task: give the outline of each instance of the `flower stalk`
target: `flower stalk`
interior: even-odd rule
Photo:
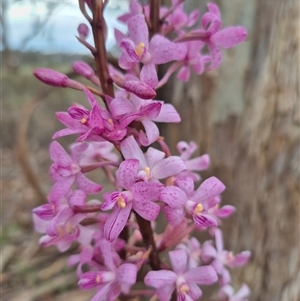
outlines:
[[[246,32],[242,27],[223,28],[218,7],[212,3],[208,4],[208,11],[200,18],[201,27],[195,30],[189,29],[199,20],[199,10],[186,14],[183,9],[183,0],[172,0],[172,8],[161,7],[160,0],[151,0],[149,5],[142,5],[135,0],[131,0],[129,12],[120,16],[119,20],[127,24],[128,34],[115,30],[116,41],[121,52],[118,71],[108,63],[105,42],[107,30],[103,12],[109,0],[79,0],[79,7],[91,26],[94,40],[94,47],[85,40],[90,30],[85,23],[78,26],[79,40],[94,56],[97,73],[85,62],[77,61],[72,64],[73,70],[96,87],[87,86],[70,79],[65,75],[50,69],[37,69],[34,74],[41,81],[51,86],[78,89],[86,99],[87,106],[75,103],[65,112],[57,112],[56,117],[65,127],[54,134],[53,139],[71,135],[77,136],[67,152],[59,142],[53,141],[50,146],[50,156],[53,162],[50,168],[50,174],[53,184],[47,198],[47,202],[32,211],[36,230],[44,234],[39,241],[42,246],[56,245],[61,252],[68,250],[74,241],[79,245],[78,253],[70,256],[68,264],[77,266],[78,284],[82,290],[95,289],[94,301],[103,300],[113,301],[120,298],[148,296],[150,300],[195,301],[202,297],[201,286],[218,282],[220,286],[218,301],[233,300],[245,301],[251,290],[244,284],[235,294],[231,284],[230,269],[246,264],[251,254],[248,250],[235,254],[224,249],[221,222],[237,210],[231,205],[220,206],[221,198],[225,185],[215,177],[202,180],[199,174],[210,167],[209,154],[193,157],[198,145],[194,142],[180,141],[177,145],[177,155],[168,147],[167,138],[161,136],[157,123],[179,123],[181,119],[174,106],[161,100],[155,99],[157,90],[166,84],[172,74],[184,82],[188,81],[191,71],[200,76],[203,72],[219,67],[222,60],[221,48],[232,48],[244,40]],[[112,185],[112,190],[91,180],[90,172],[100,171]],[[212,239],[201,243],[193,236],[194,232],[207,230]],[[157,233],[156,222],[162,212],[167,222],[163,233]],[[158,65],[172,62],[163,76],[159,79],[157,72]],[[147,265],[147,274],[137,273]],[[98,102],[97,95],[103,99],[105,107]],[[138,281],[140,290],[131,290]],[[166,34],[172,32],[174,37],[171,41]],[[205,45],[208,53],[202,51]],[[105,192],[99,195],[103,188]]]
[[[104,4],[102,0],[92,0],[92,6],[93,18],[91,23],[93,34],[95,44],[96,52],[93,53],[101,86],[103,93],[108,95],[114,97],[113,83],[109,75],[107,62],[108,62],[107,58],[107,54],[105,45],[105,41],[107,32],[107,26],[103,14]]]

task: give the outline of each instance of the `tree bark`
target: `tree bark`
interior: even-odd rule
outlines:
[[[244,25],[248,30],[248,38],[244,44],[230,50],[223,51],[223,64],[220,69],[205,74],[199,77],[194,76],[188,84],[171,82],[162,92],[162,99],[172,102],[181,114],[182,121],[178,126],[171,125],[163,128],[163,133],[174,150],[178,140],[193,140],[200,144],[199,154],[207,153],[211,154],[212,166],[203,176],[215,175],[226,184],[227,189],[223,197],[223,204],[234,204],[237,208],[237,213],[223,224],[225,243],[226,248],[238,252],[249,248],[253,254],[252,259],[246,267],[233,271],[234,282],[237,286],[243,282],[247,283],[252,289],[251,300],[266,301],[293,301],[300,300],[299,212],[300,168],[300,145],[299,136],[300,114],[299,91],[299,4],[297,0],[260,0],[252,1],[224,0],[219,2],[225,27],[231,25]],[[203,6],[204,1],[193,0],[194,7]]]

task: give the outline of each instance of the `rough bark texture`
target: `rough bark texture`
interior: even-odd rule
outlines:
[[[174,104],[181,113],[182,123],[177,126],[172,125],[163,129],[168,141],[174,148],[178,140],[194,140],[200,144],[199,154],[207,152],[212,156],[212,168],[203,176],[216,175],[228,186],[222,202],[235,205],[238,210],[234,217],[224,223],[225,246],[237,252],[248,249],[253,252],[252,260],[247,267],[234,271],[234,282],[238,285],[246,281],[253,291],[251,300],[266,301],[293,301],[300,300],[299,217],[299,184],[300,154],[299,132],[300,118],[299,87],[299,6],[298,0],[262,0],[250,1],[224,0],[219,2],[225,27],[231,24],[243,25],[248,29],[249,35],[246,43],[224,53],[224,62],[220,69],[192,79],[189,84],[176,83],[165,88],[162,96]],[[194,7],[203,6],[204,1],[194,0]]]

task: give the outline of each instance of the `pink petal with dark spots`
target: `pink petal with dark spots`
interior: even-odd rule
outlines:
[[[127,159],[121,163],[117,172],[116,171],[117,182],[119,186],[128,190],[130,190],[130,187],[134,184],[136,179],[139,166],[139,161],[136,159]]]
[[[171,251],[170,250],[169,255],[171,263],[173,270],[176,274],[181,274],[185,272],[187,265],[187,259],[188,259],[186,250],[181,249],[176,249],[178,250]]]
[[[94,182],[89,179],[84,175],[82,173],[78,173],[76,177],[76,182],[79,188],[83,190],[88,194],[95,194],[101,191],[102,190],[102,186]]]
[[[215,177],[210,177],[202,183],[198,189],[195,192],[191,199],[191,200],[204,205],[205,204],[209,204],[209,203],[214,197],[219,195],[220,194],[225,190],[225,186],[220,180]]]
[[[148,48],[148,39],[149,33],[145,18],[143,14],[138,14],[129,19],[127,23],[129,33],[131,38],[135,45],[137,45],[141,43],[144,43],[145,47]]]
[[[126,224],[131,211],[132,205],[132,203],[128,203],[125,208],[118,208],[111,213],[108,218],[104,226],[104,235],[107,240],[113,242],[119,235],[124,228]]]
[[[238,26],[236,27],[231,27],[225,28],[217,32],[211,36],[210,41],[216,46],[222,48],[231,48],[245,41],[245,40],[247,36],[247,32],[245,28],[243,27]]]
[[[185,273],[184,276],[187,281],[195,282],[196,283],[200,285],[209,285],[217,281],[218,279],[218,277],[213,267],[209,266],[202,266],[190,270]]]

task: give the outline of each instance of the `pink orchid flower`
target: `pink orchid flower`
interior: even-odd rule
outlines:
[[[230,285],[226,285],[221,288],[218,295],[222,299],[220,300],[233,301],[248,301],[248,298],[247,298],[250,294],[250,290],[248,286],[245,284],[243,284],[239,290],[235,293],[233,287]]]
[[[106,239],[110,241],[114,241],[126,225],[128,218],[132,209],[145,219],[151,221],[155,220],[158,215],[160,210],[160,206],[151,201],[157,200],[157,199],[163,185],[158,182],[136,182],[139,165],[139,161],[135,159],[130,159],[122,162],[117,172],[117,182],[119,187],[127,190],[123,191],[117,191],[105,193],[103,196],[105,201],[101,208],[103,210],[108,210],[113,209],[113,212],[109,216],[104,227],[104,234]]]
[[[91,300],[92,301],[106,300],[109,301],[115,301],[121,292],[128,293],[131,285],[136,283],[137,268],[135,264],[129,263],[123,263],[117,267],[114,262],[113,257],[113,253],[111,248],[111,244],[107,241],[103,240],[100,243],[100,247],[103,255],[105,267],[102,267],[101,270],[87,272],[81,275],[78,285],[83,289],[97,288],[97,292]]]
[[[140,80],[155,88],[158,84],[156,65],[163,64],[175,60],[181,60],[185,57],[187,49],[184,43],[176,44],[159,35],[154,35],[149,44],[149,34],[147,24],[146,24],[144,15],[139,14],[130,18],[127,22],[129,33],[129,38],[124,38],[120,45],[122,52],[119,61],[120,67],[124,69],[132,69],[133,63],[143,63],[140,76]]]
[[[80,105],[75,105],[69,108],[68,112],[57,112],[56,115],[60,122],[61,122],[68,127],[59,131],[53,136],[53,139],[68,135],[76,134],[80,134],[80,137],[76,140],[82,141],[88,138],[88,137],[100,135],[104,129],[104,123],[102,115],[100,106],[90,91],[84,88],[84,92],[91,106],[91,111],[87,110],[87,109]]]
[[[221,198],[218,196],[217,196],[215,201],[216,205],[212,207],[208,210],[208,213],[213,216],[217,219],[219,226],[221,223],[221,219],[227,218],[231,216],[231,215],[235,213],[236,209],[235,207],[231,205],[227,205],[220,207]]]
[[[182,29],[184,28],[188,28],[192,26],[196,23],[199,16],[199,10],[197,9],[192,11],[189,15],[184,11],[184,7],[183,2],[182,0],[172,0],[172,7],[177,6],[175,10],[166,18],[166,24],[163,24],[162,28],[163,32],[169,32],[174,30],[177,34],[182,34]],[[165,13],[168,11],[167,9]]]
[[[205,71],[205,67],[210,61],[210,56],[201,54],[200,50],[204,47],[205,43],[201,41],[193,41],[189,42],[186,42],[187,49],[187,53],[186,56],[182,62],[183,66],[180,69],[177,75],[178,79],[184,82],[188,82],[190,78],[190,69],[192,69],[195,74],[200,75]]]
[[[181,120],[179,115],[175,109],[171,104],[165,104],[161,101],[145,101],[134,95],[130,95],[130,99],[123,97],[117,97],[110,103],[110,108],[114,117],[119,120],[120,124],[125,127],[129,125],[133,121],[137,121],[141,122],[144,128],[144,131],[140,130],[139,137],[140,143],[144,146],[148,146],[157,140],[159,136],[159,130],[154,122],[172,122],[177,123]]]
[[[221,284],[224,285],[230,283],[231,279],[229,272],[225,267],[232,268],[242,266],[246,264],[250,258],[252,252],[248,251],[244,251],[236,255],[231,252],[224,250],[222,230],[218,229],[214,229],[215,240],[216,248],[214,248],[210,241],[206,242],[202,245],[202,251],[201,256],[204,262],[209,262],[213,266],[217,273],[220,277]]]
[[[129,137],[122,141],[120,145],[122,153],[125,159],[136,159],[139,161],[138,176],[141,179],[145,181],[156,181],[160,179],[164,179],[173,176],[187,168],[182,160],[182,159],[176,156],[171,156],[165,159],[165,153],[155,149],[150,146],[145,154],[143,153],[133,136],[129,136]]]
[[[192,179],[188,177],[182,177],[184,178],[179,178],[174,181],[174,186],[168,186],[163,189],[159,197],[159,199],[167,204],[165,208],[166,217],[171,225],[177,225],[182,221],[187,213],[191,215],[197,228],[201,229],[209,227],[209,228],[217,226],[217,220],[208,213],[209,208],[214,206],[215,197],[221,193],[225,188],[223,183],[215,177],[210,177],[202,183],[196,191],[194,191],[194,183]]]
[[[69,199],[69,206],[62,209],[58,213],[48,224],[46,230],[46,235],[40,238],[40,244],[45,247],[51,245],[57,245],[60,251],[64,251],[68,249],[73,241],[78,241],[83,244],[90,244],[94,231],[93,229],[87,227],[83,227],[80,223],[85,217],[86,219],[86,214],[78,213],[71,208],[76,207],[85,206],[86,194],[81,190],[75,190],[71,195]],[[37,225],[39,232],[44,232],[42,228]]]
[[[59,131],[51,138],[55,139],[63,136],[75,134],[81,134],[77,139],[77,141],[81,142],[87,139],[94,141],[103,141],[104,139],[110,141],[116,141],[123,139],[127,132],[126,129],[121,127],[113,118],[109,112],[102,108],[97,101],[92,93],[85,88],[84,91],[90,104],[92,108],[90,112],[81,105],[76,105],[69,108],[68,112],[61,112],[55,113],[60,122],[64,124],[67,128]]]
[[[178,177],[187,176],[191,178],[195,181],[199,181],[200,180],[200,176],[196,173],[193,171],[203,171],[208,169],[210,165],[210,158],[208,154],[205,154],[201,156],[191,159],[190,158],[195,152],[197,150],[198,146],[194,141],[192,141],[188,143],[184,141],[180,141],[177,145],[177,149],[180,154],[181,159],[185,162],[187,169],[186,171],[181,172],[178,176]]]
[[[247,34],[246,28],[239,26],[233,27],[233,26],[221,29],[222,23],[219,9],[217,5],[210,3],[207,5],[209,12],[205,13],[202,18],[201,25],[202,23],[202,29],[191,32],[195,37],[198,36],[200,40],[206,43],[209,49],[211,57],[211,62],[210,66],[207,70],[217,69],[220,65],[222,60],[221,48],[231,48],[245,41]]]
[[[188,300],[190,301],[197,300],[202,296],[202,292],[198,285],[209,285],[217,281],[217,274],[211,266],[202,266],[187,270],[187,254],[185,250],[176,250],[169,252],[170,262],[171,260],[172,270],[149,271],[144,280],[147,285],[157,288],[156,293],[160,301],[169,301],[173,291],[176,287],[177,297],[177,301]]]
[[[53,202],[57,202],[68,193],[74,182],[76,182],[77,186],[88,194],[94,194],[100,192],[102,188],[102,186],[93,182],[86,177],[83,173],[83,166],[79,165],[80,160],[82,156],[82,152],[89,146],[86,144],[80,144],[73,148],[70,156],[58,142],[54,141],[50,147],[50,154],[51,158],[54,162],[51,167],[51,176],[55,183],[53,186],[49,195],[49,199]]]
[[[177,245],[176,249],[185,249],[188,255],[188,269],[192,269],[195,268],[200,265],[201,259],[200,254],[201,256],[201,245],[199,241],[194,237],[192,237],[184,243],[179,243],[181,244]]]

